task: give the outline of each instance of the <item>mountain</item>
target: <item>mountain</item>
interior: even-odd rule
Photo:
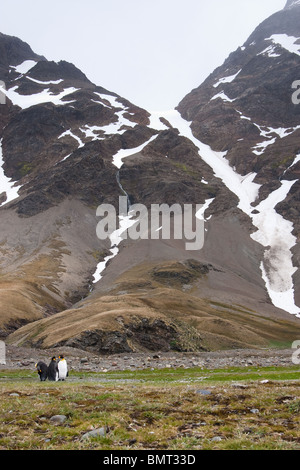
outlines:
[[[292,297],[292,288],[294,284],[296,305],[300,305],[299,272],[293,268],[299,266],[299,245],[295,244],[299,237],[300,222],[299,215],[300,208],[299,197],[299,165],[300,107],[293,103],[293,84],[300,75],[300,64],[298,58],[300,54],[298,22],[300,18],[299,2],[288,2],[284,10],[273,15],[259,26],[242,47],[229,56],[223,65],[219,68],[198,88],[185,97],[177,108],[184,118],[192,122],[193,133],[199,140],[212,147],[215,151],[226,152],[226,159],[237,174],[251,179],[243,182],[244,187],[234,187],[230,174],[226,184],[240,199],[239,208],[251,218],[254,226],[258,231],[253,235],[254,239],[266,247],[262,268],[265,273],[270,290],[274,290],[273,299],[277,297],[277,304],[294,313],[299,313],[299,308],[295,307]],[[281,298],[275,292],[287,291],[291,294]],[[215,173],[222,174],[219,167]],[[253,191],[249,198],[247,191]]]
[[[201,84],[181,101],[175,110],[155,116],[114,93],[94,84],[72,64],[63,61],[56,63],[34,54],[28,45],[13,37],[0,35],[0,78],[5,84],[5,103],[0,106],[1,169],[0,184],[1,315],[0,326],[2,335],[9,343],[35,347],[70,346],[105,353],[145,350],[206,350],[284,345],[295,340],[300,331],[299,215],[300,108],[293,98],[297,92],[293,85],[300,77],[299,1],[289,1],[285,8],[259,25],[250,38]],[[182,238],[160,236],[164,229],[159,226],[151,233],[141,212],[122,215],[108,239],[98,239],[99,205],[108,204],[119,214],[119,196],[123,196],[129,208],[151,209],[154,204],[202,205],[197,217],[204,220],[205,234],[203,249],[187,250],[188,233]],[[134,223],[145,229],[143,238],[125,237],[126,231]],[[172,224],[182,220],[175,213]]]

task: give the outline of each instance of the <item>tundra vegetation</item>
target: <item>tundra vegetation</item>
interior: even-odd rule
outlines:
[[[1,370],[0,375],[0,450],[82,450],[86,449],[109,450],[215,450],[300,450],[299,418],[300,414],[300,375],[298,365],[288,367],[248,367],[207,370],[198,368],[161,369],[94,373],[72,371],[67,381],[54,383],[39,381],[35,373],[29,370]]]

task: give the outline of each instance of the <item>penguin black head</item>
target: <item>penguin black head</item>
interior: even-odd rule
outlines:
[[[60,354],[59,357],[59,359],[64,359],[64,355],[62,354]]]
[[[56,361],[56,357],[54,357],[56,356],[52,357],[51,361],[52,359],[52,361]]]

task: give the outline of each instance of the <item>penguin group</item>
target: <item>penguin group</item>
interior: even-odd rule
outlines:
[[[36,368],[41,381],[49,380],[50,381],[64,381],[68,375],[68,369],[67,362],[63,355],[59,355],[57,362],[55,355],[53,356],[48,366],[44,362],[40,361],[35,365]]]

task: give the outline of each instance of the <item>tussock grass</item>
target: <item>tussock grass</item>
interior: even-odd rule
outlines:
[[[30,371],[1,371],[0,376],[0,450],[19,450],[23,449],[74,450],[88,449],[117,450],[189,450],[208,449],[239,450],[243,449],[288,450],[300,449],[299,413],[300,409],[300,375],[298,367],[264,368],[251,367],[246,369],[234,368],[219,370],[183,369],[165,370],[125,371],[106,373],[72,373],[67,381],[58,383],[42,382]],[[90,430],[106,426],[108,430],[107,436],[81,440],[82,435]],[[55,425],[50,421],[51,415],[64,414],[67,419],[62,425]]]

